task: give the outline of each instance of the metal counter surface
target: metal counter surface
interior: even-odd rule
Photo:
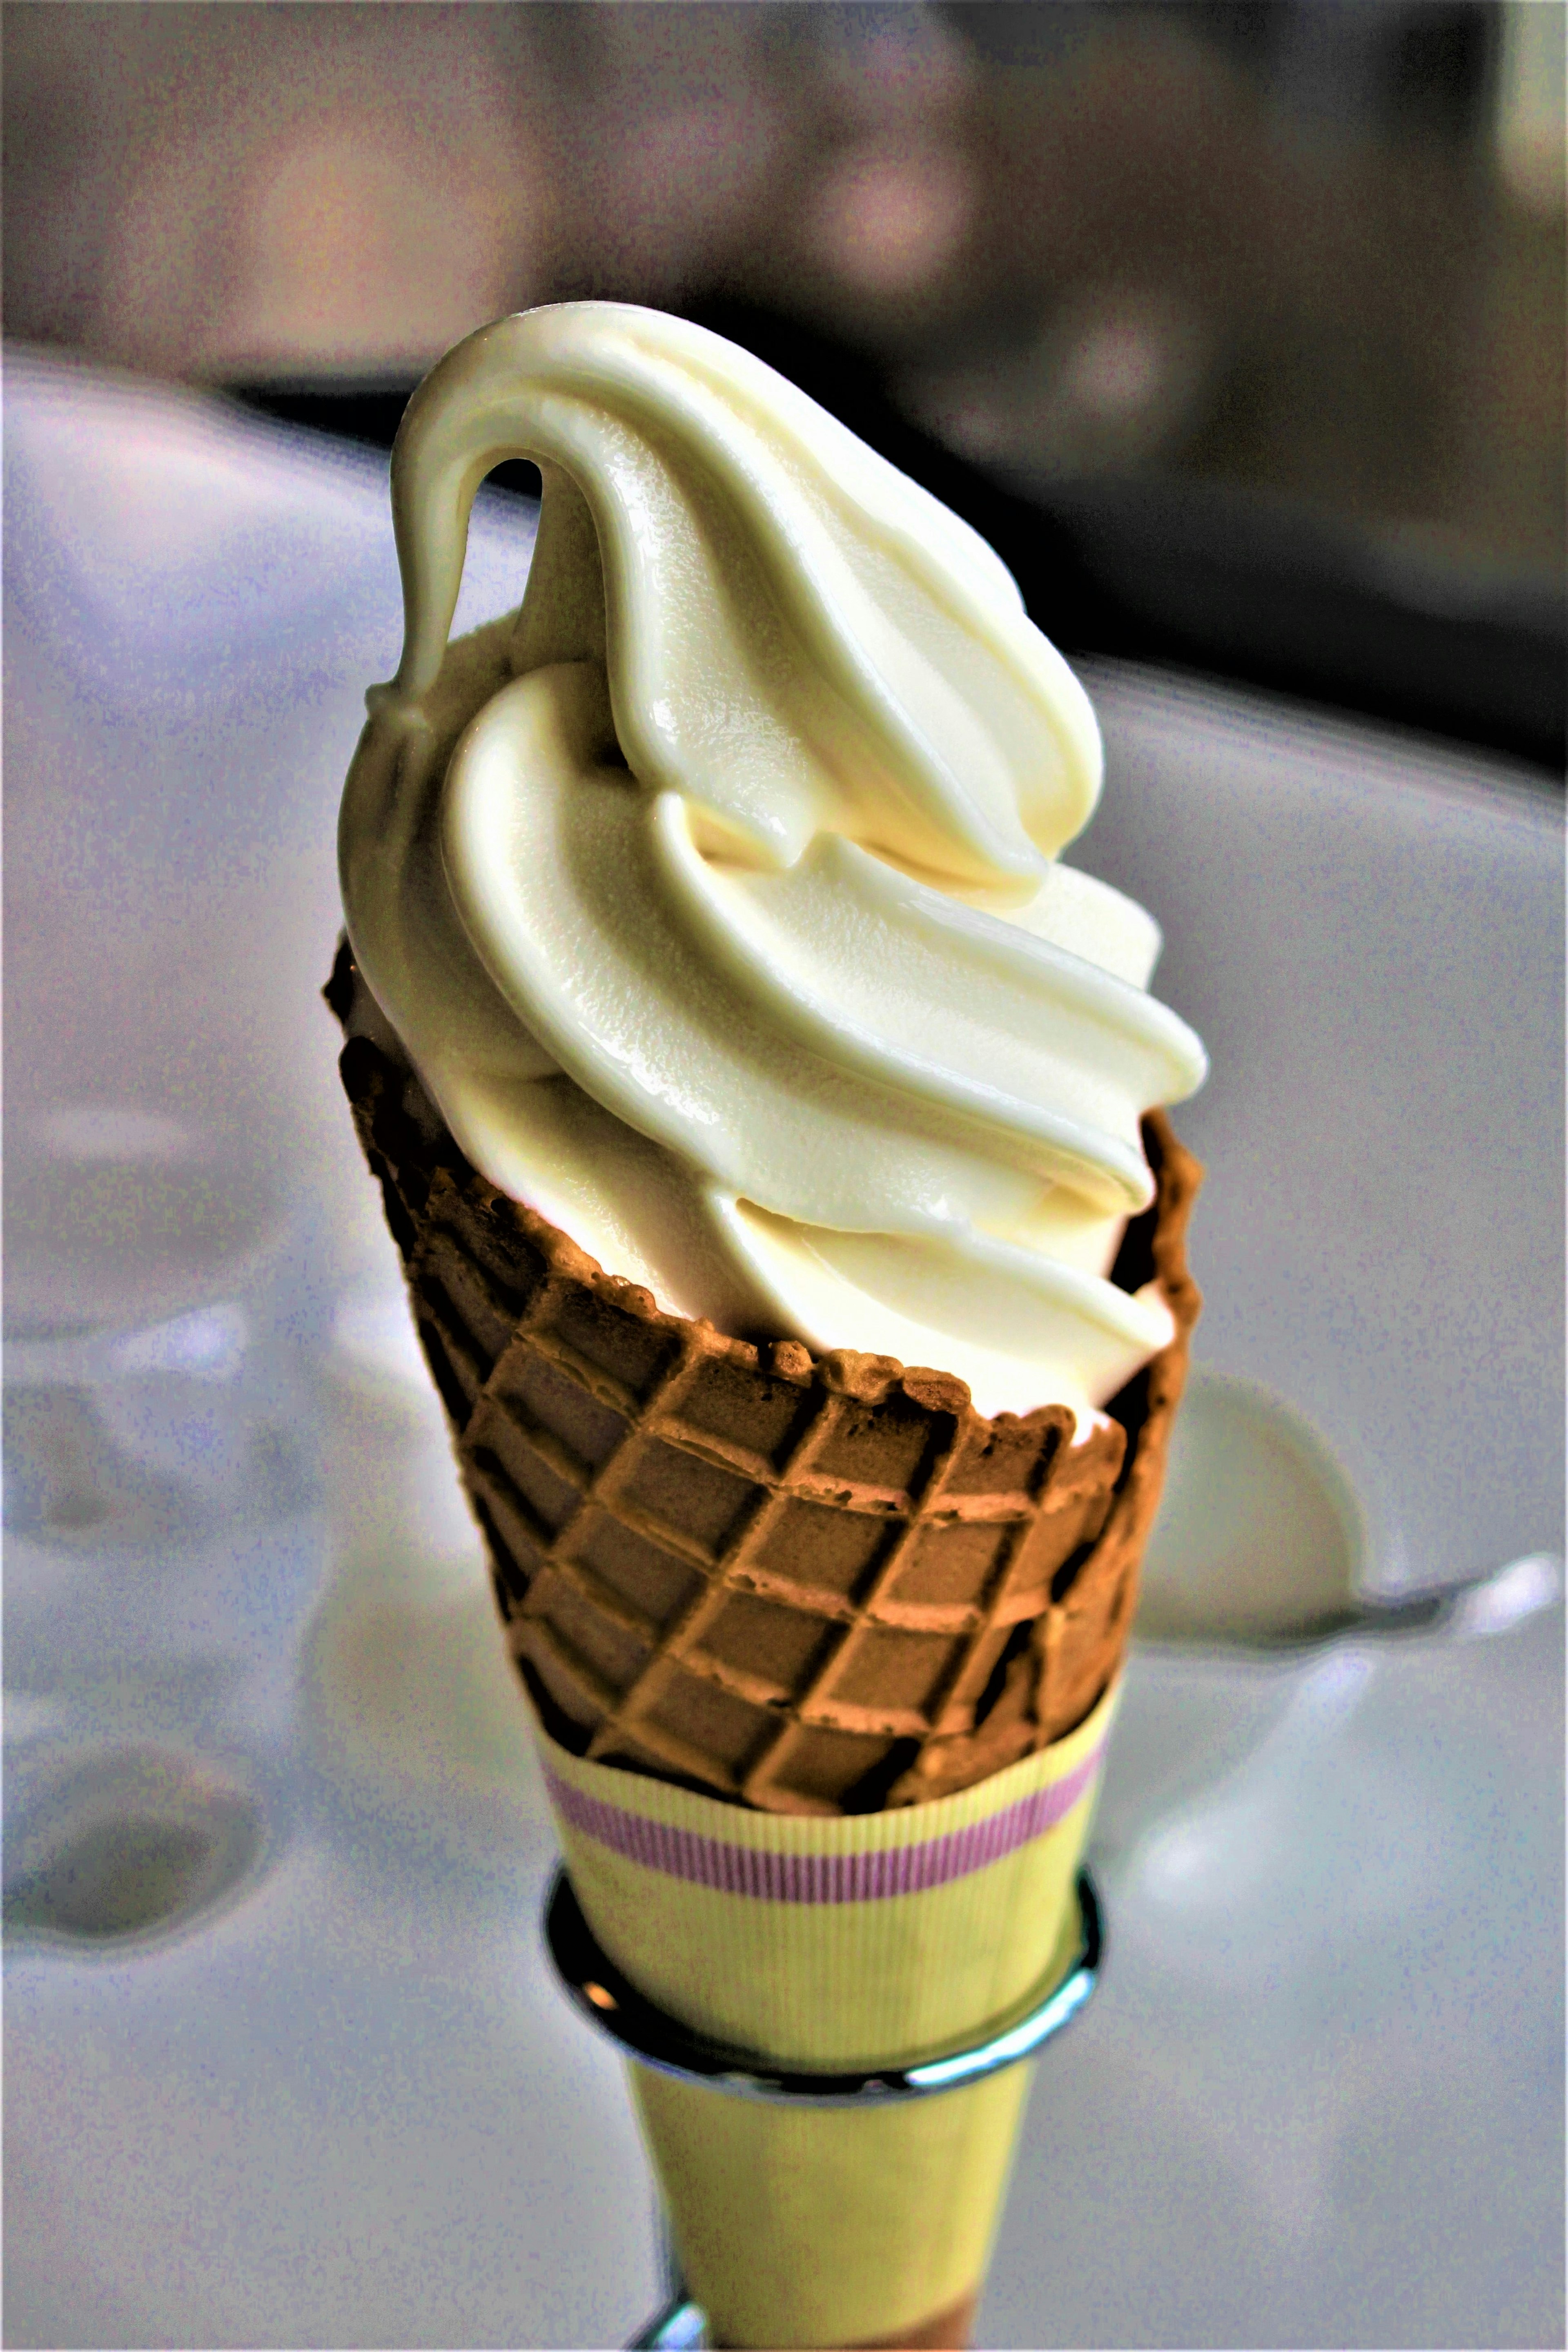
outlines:
[[[624,2342],[658,2298],[651,2192],[616,2063],[549,1981],[537,1920],[555,1851],[542,1790],[381,1216],[336,1086],[334,1026],[317,997],[335,941],[334,813],[366,686],[395,667],[400,611],[382,463],[185,396],[13,353],[6,389],[7,1081],[6,2338],[16,2346],[583,2346]],[[1080,860],[1142,899],[1167,932],[1159,989],[1206,1037],[1215,1076],[1179,1123],[1211,1169],[1194,1252],[1209,1302],[1172,1505],[1151,1565],[1151,1641],[1135,1649],[1094,1848],[1110,1933],[1106,1982],[1079,2025],[1042,2063],[980,2328],[985,2345],[1536,2345],[1563,2339],[1561,809],[1521,772],[1147,672],[1108,668],[1089,680],[1108,734],[1108,792]],[[531,509],[497,496],[477,510],[459,626],[517,600],[531,545]],[[1384,1618],[1360,1603],[1486,1578],[1454,1609]]]

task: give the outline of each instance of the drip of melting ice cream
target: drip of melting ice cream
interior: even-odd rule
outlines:
[[[1100,736],[1081,687],[1025,614],[1013,579],[975,533],[763,364],[690,323],[630,306],[583,302],[502,320],[448,352],[409,406],[393,461],[406,634],[396,679],[377,689],[344,794],[339,845],[349,937],[366,983],[468,1159],[667,1307],[737,1332],[882,1353],[959,1374],[982,1412],[1100,1404],[1172,1335],[1163,1303],[1106,1279],[1126,1220],[1152,1196],[1138,1122],[1201,1084],[1205,1057],[1190,1028],[1146,993],[1159,930],[1132,902],[1056,861],[1097,802]],[[472,499],[486,472],[517,454],[542,467],[542,517],[521,611],[448,648]]]

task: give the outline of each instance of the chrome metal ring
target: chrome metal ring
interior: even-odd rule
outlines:
[[[570,1998],[585,2017],[641,2063],[730,2095],[764,2101],[832,2106],[866,2106],[928,2095],[971,2084],[1031,2055],[1068,2024],[1094,1991],[1101,1964],[1103,1941],[1100,1903],[1087,1870],[1076,1881],[1081,1934],[1076,1958],[1003,2026],[967,2048],[901,2067],[866,2072],[818,2073],[775,2070],[760,2066],[755,2056],[701,2038],[645,2000],[603,1953],[586,1923],[564,1869],[557,1873],[545,1907],[545,1937],[552,1962]]]

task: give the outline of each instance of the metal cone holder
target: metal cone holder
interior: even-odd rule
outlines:
[[[546,1905],[543,1928],[552,1963],[571,2000],[587,2020],[639,2063],[726,2095],[763,2102],[845,2107],[900,2103],[966,2086],[1034,2055],[1077,2016],[1097,1987],[1105,1941],[1099,1897],[1087,1869],[1076,1878],[1080,1932],[1078,1952],[1067,1970],[1031,1999],[1024,2013],[977,2043],[912,2065],[868,2073],[808,2074],[760,2070],[753,2057],[697,2037],[639,1994],[598,1947],[564,1871],[558,1869]],[[687,2294],[672,2254],[668,2259],[670,2292],[665,2306],[633,2341],[634,2347],[695,2347],[705,2342],[703,2313]]]

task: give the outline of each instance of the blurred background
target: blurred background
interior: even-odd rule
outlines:
[[[976,521],[1015,567],[1037,618],[1070,651],[1133,655],[1273,687],[1560,765],[1563,720],[1564,421],[1564,16],[1560,0],[973,0],[959,5],[89,5],[10,0],[4,16],[5,311],[8,336],[118,368],[205,384],[321,428],[388,443],[410,386],[447,343],[498,312],[588,293],[681,309],[752,344]]]
[[[1564,10],[1557,0],[973,0],[973,5],[3,5],[7,1027],[5,1772],[6,2342],[17,2346],[582,2345],[622,2342],[656,2294],[645,2162],[609,2045],[566,2028],[523,1919],[542,1897],[555,1848],[486,1584],[317,997],[340,915],[331,849],[342,766],[396,644],[397,576],[379,466],[414,383],[452,340],[510,307],[596,293],[662,304],[748,341],[964,514],[999,547],[1037,618],[1089,670],[1115,782],[1076,862],[1147,905],[1166,932],[1160,993],[1192,1019],[1215,1055],[1182,1130],[1210,1166],[1201,1231],[1202,1334],[1165,1522],[1164,1624],[1134,1655],[1097,1835],[1115,1938],[1115,1995],[1064,2043],[1035,2105],[985,2323],[990,2344],[1563,2346],[1562,772],[1564,572]],[[462,626],[515,594],[530,517],[514,498],[480,501],[469,545]]]

